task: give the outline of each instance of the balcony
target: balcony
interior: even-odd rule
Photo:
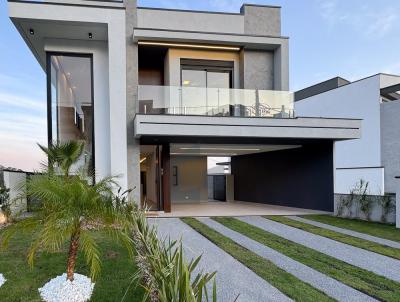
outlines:
[[[293,93],[285,91],[238,89],[212,88],[176,86],[139,85],[138,89],[138,105],[137,112],[141,114],[150,115],[186,115],[219,117],[253,117],[276,118],[295,118]]]

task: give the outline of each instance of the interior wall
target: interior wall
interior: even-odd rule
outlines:
[[[332,142],[320,142],[322,143],[306,145],[300,148],[232,157],[231,162],[232,173],[234,176],[234,192],[235,200],[263,203],[276,205],[328,211],[333,211],[334,201],[333,147]]]
[[[166,53],[166,49],[157,47],[138,47],[138,79],[139,85],[164,85],[164,61]]]
[[[178,185],[171,184],[171,203],[197,203],[201,201],[208,201],[208,191],[207,168],[207,157],[199,156],[171,156],[171,171],[176,165],[178,174]],[[171,179],[173,179],[172,174],[171,175]]]

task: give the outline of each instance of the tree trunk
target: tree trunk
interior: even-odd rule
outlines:
[[[72,281],[74,280],[74,272],[76,261],[78,249],[79,241],[79,237],[80,235],[78,231],[71,236],[67,263],[67,280]]]

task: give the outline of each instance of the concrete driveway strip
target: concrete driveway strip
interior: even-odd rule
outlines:
[[[395,281],[400,282],[400,261],[362,249],[342,243],[292,227],[258,216],[247,217],[237,217],[237,219],[289,240],[323,253],[332,257],[382,276]]]
[[[395,248],[400,249],[400,242],[397,242],[390,240],[362,233],[351,230],[346,229],[323,223],[301,217],[295,216],[284,216],[290,219],[312,225],[318,227],[330,230],[339,233],[366,240],[370,241],[387,246]]]
[[[161,238],[166,238],[166,236],[170,236],[172,240],[178,240],[182,238],[183,244],[187,259],[191,259],[202,254],[202,258],[199,264],[199,269],[205,272],[210,272],[217,271],[217,293],[218,301],[229,302],[233,302],[239,294],[238,302],[271,301],[284,302],[293,301],[245,266],[204,237],[177,218],[160,218],[162,219],[151,218],[148,223],[158,225],[158,233]]]
[[[221,224],[209,218],[197,218],[198,220],[212,228],[223,235],[233,240],[237,243],[245,248],[270,261],[282,269],[323,292],[338,301],[355,302],[367,302],[378,301],[371,297],[352,288],[309,267],[286,256],[264,245],[241,234],[228,228]]]

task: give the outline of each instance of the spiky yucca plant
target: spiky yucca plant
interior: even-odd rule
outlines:
[[[23,219],[12,225],[4,231],[0,240],[1,246],[6,247],[13,235],[19,232],[32,232],[32,244],[28,253],[28,263],[33,266],[35,253],[40,249],[48,251],[59,251],[64,244],[68,242],[68,252],[66,269],[68,281],[74,280],[75,266],[79,250],[83,251],[90,269],[90,277],[95,280],[100,271],[101,263],[101,255],[93,233],[86,228],[87,225],[99,224],[108,232],[110,236],[124,243],[131,255],[133,255],[132,241],[130,237],[130,222],[123,208],[113,207],[112,188],[115,184],[113,178],[106,178],[93,185],[88,183],[85,175],[78,175],[67,178],[52,174],[33,177],[27,184],[27,195],[41,200],[41,205],[36,213],[31,217]]]
[[[185,259],[181,242],[166,240],[162,242],[158,239],[156,228],[148,224],[147,218],[142,210],[135,210],[134,218],[133,241],[134,239],[137,254],[136,259],[138,271],[134,279],[141,281],[146,293],[143,300],[154,302],[178,302],[182,301],[189,302],[209,301],[207,286],[213,280],[212,301],[217,301],[216,292],[215,276],[216,272],[210,273],[197,272],[195,276],[193,275],[201,259],[201,255],[188,263]]]

